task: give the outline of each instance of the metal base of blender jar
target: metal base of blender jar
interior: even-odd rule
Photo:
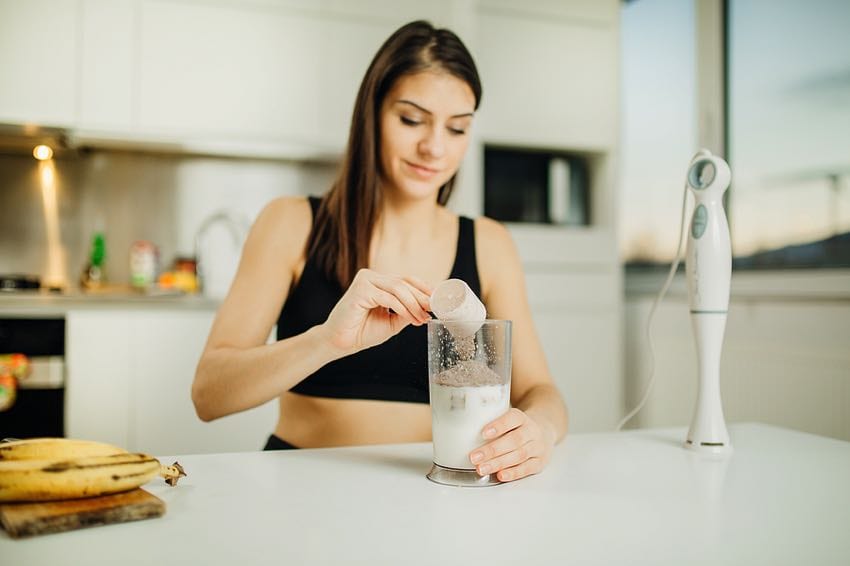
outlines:
[[[460,487],[483,487],[495,485],[502,483],[497,479],[496,474],[489,474],[481,477],[475,470],[468,470],[444,467],[434,463],[426,478],[433,482],[444,485]]]

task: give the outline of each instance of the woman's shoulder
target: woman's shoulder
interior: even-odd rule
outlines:
[[[482,216],[474,219],[476,259],[481,284],[482,296],[486,299],[490,297],[496,285],[502,283],[512,284],[522,272],[522,267],[518,252],[510,232],[504,224],[488,217]]]
[[[282,196],[269,201],[263,208],[258,216],[258,220],[262,219],[268,221],[311,222],[312,214],[311,206],[308,197],[300,196]]]
[[[505,225],[498,221],[485,216],[481,216],[474,219],[474,223],[476,240],[476,247],[488,251],[505,251],[506,247],[514,248],[513,240],[509,231]]]
[[[312,224],[312,210],[308,198],[300,196],[285,196],[276,198],[266,204],[257,216],[252,229],[254,240],[262,243],[264,247],[268,247],[281,254],[296,257],[303,252]]]

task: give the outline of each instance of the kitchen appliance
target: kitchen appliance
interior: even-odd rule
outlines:
[[[585,152],[577,153],[557,150],[498,146],[488,144],[484,146],[483,167],[483,203],[485,216],[505,222],[543,224],[557,226],[588,226],[591,222],[591,195],[595,172],[602,154]]]
[[[47,436],[64,437],[65,366],[64,362],[65,344],[65,318],[0,318],[0,353],[22,353],[30,359],[31,372],[27,379],[19,381],[15,403],[7,410],[0,413],[0,438],[25,438]]]
[[[10,292],[28,290],[38,290],[40,287],[40,278],[34,275],[22,274],[18,273],[16,274],[0,274],[0,291],[6,292]]]
[[[469,459],[470,452],[484,444],[483,431],[487,424],[508,412],[510,408],[511,348],[511,320],[488,320],[476,322],[477,329],[470,335],[452,328],[458,322],[430,320],[428,324],[428,361],[430,404],[432,413],[433,466],[426,478],[437,483],[454,486],[486,486],[500,483],[495,474],[479,475]]]
[[[720,362],[729,302],[732,258],[729,229],[722,201],[731,180],[731,172],[727,162],[706,150],[702,150],[692,159],[687,176],[687,183],[695,202],[688,234],[686,268],[691,318],[698,358],[699,376],[698,395],[694,414],[685,445],[692,449],[717,453],[732,450],[724,418],[720,393]]]
[[[651,363],[649,382],[640,403],[616,426],[619,431],[646,403],[654,382],[654,351],[650,329],[655,312],[671,283],[681,258],[688,191],[692,194],[695,201],[688,230],[686,272],[690,312],[698,360],[698,391],[693,418],[685,442],[685,447],[696,451],[717,454],[731,453],[732,448],[724,418],[720,393],[720,361],[729,301],[732,257],[728,224],[722,201],[731,181],[731,171],[727,163],[704,148],[693,156],[688,167],[683,198],[679,240],[675,257],[661,290],[652,305],[647,322],[646,331]]]

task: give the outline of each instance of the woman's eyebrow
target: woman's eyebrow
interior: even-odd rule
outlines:
[[[409,100],[404,99],[396,100],[396,103],[408,104],[427,114],[432,115],[433,113],[429,110]],[[474,116],[474,112],[469,112],[451,116],[451,118],[460,118],[465,117]]]

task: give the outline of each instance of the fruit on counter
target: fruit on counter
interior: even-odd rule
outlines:
[[[14,405],[17,395],[18,381],[27,378],[31,372],[31,367],[28,359],[25,355],[18,353],[0,355],[0,412],[8,410]]]
[[[8,374],[19,380],[25,379],[31,372],[31,367],[29,359],[24,354],[16,353],[4,354],[0,355],[0,375]]]
[[[172,289],[181,291],[185,293],[196,293],[198,290],[198,284],[197,277],[192,273],[184,271],[168,271],[162,273],[158,279],[158,286],[162,289]]]
[[[109,444],[94,441],[62,438],[45,437],[10,441],[0,443],[0,461],[17,460],[52,459],[68,459],[97,456],[106,456],[116,454],[127,454],[126,450]]]
[[[173,289],[181,291],[185,293],[196,293],[198,290],[198,281],[195,274],[185,271],[168,271],[161,274],[158,279],[158,286],[162,289]]]
[[[91,497],[112,494],[131,490],[141,486],[158,476],[163,476],[170,485],[175,485],[177,480],[186,474],[177,462],[172,466],[163,466],[155,457],[140,453],[124,453],[105,456],[94,456],[71,459],[27,459],[0,462],[0,502],[47,501]]]
[[[14,404],[16,399],[17,383],[17,379],[9,374],[4,374],[0,373],[0,412],[10,409]]]
[[[157,281],[158,286],[162,289],[177,290],[187,293],[195,293],[199,292],[200,288],[197,272],[197,263],[194,257],[177,257],[174,261],[172,270],[161,273]]]
[[[170,466],[162,465],[154,456],[138,453],[129,453],[123,449],[106,443],[77,439],[55,438],[36,438],[0,442],[0,502],[23,501],[46,501],[90,497],[132,490],[145,484],[159,475],[171,486],[175,486],[180,477],[186,476],[184,469],[176,462]]]

